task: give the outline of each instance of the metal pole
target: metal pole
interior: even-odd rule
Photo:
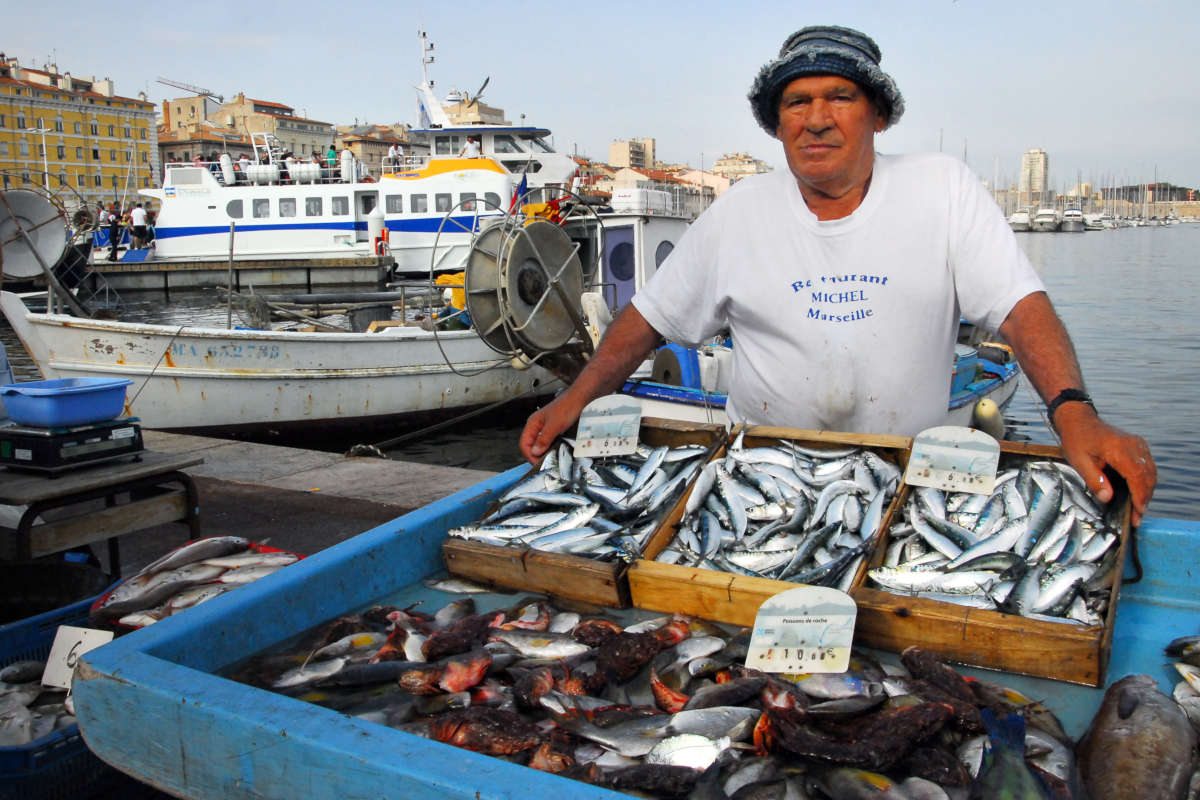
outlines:
[[[234,239],[236,226],[236,222],[231,222],[230,226],[229,241],[229,254],[227,278],[228,289],[227,298],[227,329],[232,329],[232,312],[233,278],[234,246]]]
[[[50,189],[48,181],[48,155],[46,147],[46,129],[40,127],[39,131],[41,134],[43,158],[43,186],[48,192]]]

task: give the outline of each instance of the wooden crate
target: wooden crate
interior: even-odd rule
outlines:
[[[885,591],[867,585],[866,569],[860,572],[850,591],[858,606],[855,642],[896,653],[913,644],[933,650],[945,658],[966,664],[1097,687],[1104,685],[1121,580],[1119,567],[1113,584],[1104,625],[1087,628],[1067,623],[1054,623]],[[1064,460],[1060,447],[1016,442],[1001,442],[1002,466],[1008,456],[1026,456],[1038,459]],[[1124,564],[1129,528],[1130,506],[1127,500],[1122,509],[1118,564]],[[881,566],[886,553],[886,537],[881,536],[866,567]],[[905,486],[892,510],[899,511],[908,495],[910,487]]]
[[[605,562],[578,556],[540,551],[525,547],[509,547],[448,537],[443,545],[443,555],[448,571],[454,575],[495,585],[567,598],[610,607],[625,608],[630,607],[630,593],[626,577],[627,565],[623,562]],[[715,449],[723,444],[726,434],[725,426],[648,417],[641,420],[640,441],[652,446],[698,444]],[[487,512],[494,510],[495,503]]]
[[[652,561],[674,537],[685,510],[686,494],[668,516],[645,550],[646,558],[635,562],[629,569],[628,578],[633,606],[638,608],[687,614],[726,623],[747,626],[752,625],[760,605],[769,598],[801,584]],[[745,429],[745,447],[768,444],[784,437],[814,447],[851,445],[868,448],[904,469],[912,440],[908,437],[814,431],[761,426]],[[887,526],[896,507],[895,497],[884,515],[882,525]],[[715,457],[725,455],[722,449]]]

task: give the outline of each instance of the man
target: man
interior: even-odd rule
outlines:
[[[466,142],[460,151],[459,158],[480,158],[480,147],[476,138],[468,135]]]
[[[121,216],[117,204],[113,202],[110,206],[107,219],[110,244],[110,250],[107,260],[117,262],[117,254],[121,236]]]
[[[592,399],[614,391],[663,338],[693,346],[728,327],[734,338],[734,376],[726,410],[735,423],[912,435],[940,421],[945,413],[954,342],[960,315],[999,332],[1014,349],[1028,379],[1048,405],[1050,421],[1059,432],[1066,457],[1102,501],[1113,495],[1103,469],[1110,466],[1129,483],[1136,522],[1145,510],[1157,477],[1146,442],[1101,422],[1086,393],[1072,345],[1041,284],[994,202],[962,163],[941,155],[877,156],[873,138],[900,118],[905,106],[894,81],[879,68],[880,50],[868,36],[848,28],[807,27],[787,39],[778,57],[762,68],[749,96],[757,122],[782,143],[789,170],[744,179],[724,194],[691,228],[662,267],[614,321],[585,370],[564,393],[529,418],[520,442],[525,458],[536,462]]]
[[[131,229],[134,249],[145,249],[147,238],[147,233],[146,212],[143,207],[143,203],[137,203],[135,207],[130,214]]]

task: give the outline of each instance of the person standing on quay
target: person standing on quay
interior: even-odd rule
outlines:
[[[727,409],[731,422],[910,436],[941,422],[945,414],[953,350],[960,316],[997,332],[1013,347],[1025,374],[1045,402],[1067,458],[1102,502],[1113,498],[1113,488],[1103,469],[1110,467],[1129,484],[1135,524],[1144,513],[1156,482],[1156,469],[1146,441],[1102,422],[1086,391],[1071,341],[1037,276],[996,204],[962,162],[941,154],[882,155],[875,152],[875,136],[900,119],[905,105],[894,80],[880,69],[881,50],[859,30],[822,25],[796,31],[758,74],[748,97],[757,122],[781,143],[789,169],[745,178],[720,197],[690,228],[668,259],[612,323],[586,368],[562,394],[530,417],[519,440],[523,455],[536,463],[591,400],[615,391],[663,338],[694,347],[727,328],[734,335],[733,378]]]

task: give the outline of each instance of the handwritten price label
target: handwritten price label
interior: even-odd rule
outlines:
[[[757,614],[745,663],[749,667],[772,673],[841,673],[848,667],[857,609],[853,600],[844,592],[823,587],[801,586],[776,595],[763,603]]]
[[[72,684],[75,666],[82,655],[112,640],[114,636],[114,632],[68,626],[60,626],[57,631],[42,679],[42,685],[70,690]]]

